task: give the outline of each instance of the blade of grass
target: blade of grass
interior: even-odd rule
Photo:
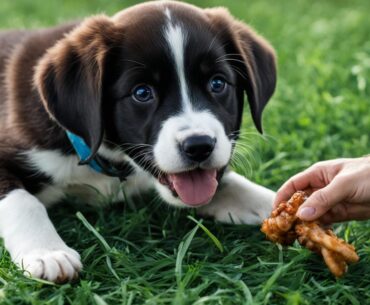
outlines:
[[[112,251],[112,249],[100,233],[98,233],[96,229],[91,225],[83,215],[81,212],[77,212],[76,215],[77,217],[88,230],[98,239],[105,250],[106,252],[106,263],[108,268],[112,274],[116,279],[120,281],[121,280],[120,278],[113,268],[110,256],[109,255]]]
[[[94,294],[93,297],[96,304],[97,305],[108,305],[108,304],[103,298],[96,294]]]
[[[195,222],[208,236],[213,242],[215,245],[220,251],[222,254],[224,251],[224,249],[221,243],[214,234],[211,233],[208,228],[207,228],[200,222],[191,216],[189,215],[188,214],[187,218]]]
[[[88,230],[98,239],[105,250],[106,252],[110,252],[112,249],[100,233],[98,233],[96,229],[91,225],[83,215],[81,212],[77,212],[76,215],[77,217]]]
[[[179,287],[181,286],[182,272],[183,261],[185,256],[194,237],[199,227],[198,225],[191,230],[180,244],[178,248],[178,251],[176,259],[175,272],[177,283]]]

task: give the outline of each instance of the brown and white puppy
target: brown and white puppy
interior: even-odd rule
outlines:
[[[89,18],[82,22],[64,25],[55,28],[25,31],[6,31],[0,33],[0,71],[3,76],[0,86],[0,234],[14,262],[34,276],[52,281],[65,281],[76,277],[81,268],[80,258],[77,252],[67,246],[59,236],[48,217],[45,206],[56,202],[79,185],[91,185],[102,193],[110,195],[120,188],[120,179],[128,195],[154,187],[165,201],[176,206],[197,208],[200,214],[212,216],[219,221],[254,224],[260,223],[270,212],[274,193],[249,181],[235,172],[225,170],[231,157],[242,119],[244,96],[246,92],[254,124],[261,131],[261,113],[275,89],[276,75],[274,51],[267,42],[244,24],[235,20],[224,8],[200,9],[190,5],[171,1],[156,1],[138,5],[120,12],[111,18],[103,15]],[[88,149],[83,165],[79,164],[78,148],[72,146],[73,140],[67,137],[67,133],[85,141],[84,149]]]

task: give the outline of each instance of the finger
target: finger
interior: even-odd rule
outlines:
[[[321,217],[320,220],[324,223],[331,223],[348,221],[353,220],[365,220],[370,219],[370,204],[358,204],[342,203],[335,206]]]
[[[284,183],[277,192],[274,203],[274,209],[280,202],[285,201],[287,201],[292,195],[294,193],[299,190],[302,190],[302,188],[297,188],[297,182],[296,184],[297,179],[299,182],[301,176],[303,175],[303,171],[302,173],[297,174]]]
[[[341,180],[335,179],[325,187],[314,192],[298,210],[297,215],[300,218],[305,221],[311,221],[316,219],[320,217],[328,211],[335,205],[341,202],[344,202],[347,196],[347,190],[348,182],[344,183]]]
[[[310,167],[310,168],[302,172],[297,174],[284,183],[277,192],[274,203],[274,209],[280,202],[288,200],[294,192],[301,190],[309,191],[311,189],[320,187],[324,187],[325,185],[320,177],[321,175],[320,171],[316,170],[314,167]]]

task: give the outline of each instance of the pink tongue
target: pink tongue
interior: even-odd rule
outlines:
[[[216,179],[217,170],[195,170],[193,171],[169,175],[169,178],[173,185],[178,195],[183,202],[191,206],[196,206],[208,203],[212,198],[216,191],[218,183]]]

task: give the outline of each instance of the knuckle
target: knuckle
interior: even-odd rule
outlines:
[[[288,198],[291,194],[289,194],[295,192],[294,177],[293,177],[284,183],[284,184],[278,191],[278,193],[276,197],[276,200],[280,200]]]
[[[322,208],[322,209],[326,211],[331,208],[331,203],[328,196],[326,192],[322,190],[318,190],[315,194],[316,199],[318,206]]]
[[[334,183],[336,187],[337,188],[342,190],[344,186],[345,187],[346,187],[351,179],[352,178],[347,175],[342,175],[344,174],[336,176],[333,180],[332,183]]]
[[[312,165],[309,169],[308,168],[306,172],[307,174],[316,175],[314,176],[320,175],[320,173],[324,171],[324,169],[322,165],[320,164],[316,164]]]
[[[289,182],[288,187],[289,192],[293,192],[297,191],[296,182],[296,180],[295,179],[291,179]],[[286,195],[288,195],[287,193]]]
[[[325,167],[325,163],[324,161],[320,161],[316,163],[311,166],[310,169],[315,170],[320,170],[324,168]]]
[[[332,182],[333,187],[332,188],[332,192],[336,192],[342,196],[339,196],[343,199],[347,198],[351,189],[353,190],[353,177],[345,175],[339,175],[334,178]]]

